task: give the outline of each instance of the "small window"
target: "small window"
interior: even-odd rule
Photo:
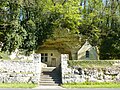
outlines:
[[[41,56],[44,56],[43,52],[42,54],[41,52]]]
[[[53,53],[51,53],[51,56],[53,56]]]
[[[89,51],[86,51],[86,58],[89,58]]]
[[[47,62],[48,57],[45,57],[45,62]]]
[[[44,61],[44,57],[41,57],[41,61],[43,62]]]
[[[47,62],[48,58],[48,54],[46,53],[41,53],[41,61],[44,62],[42,63]]]
[[[46,54],[45,52],[45,56],[48,56],[47,52]]]

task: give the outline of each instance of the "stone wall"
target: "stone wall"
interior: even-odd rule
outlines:
[[[61,54],[61,72],[62,76],[61,74],[62,78],[62,83],[66,83],[67,77],[66,77],[68,73],[69,70],[67,60],[69,60],[69,55],[67,54]]]
[[[116,62],[112,67],[106,68],[93,68],[95,67],[87,68],[81,68],[76,66],[68,67],[68,64],[66,64],[68,59],[69,58],[65,58],[65,55],[62,55],[61,58],[62,59],[61,62],[62,66],[61,64],[62,72],[62,83],[70,83],[77,82],[75,83],[82,82],[87,82],[85,81],[92,82],[120,82],[120,61]]]
[[[27,62],[29,61],[9,61],[11,60],[7,61],[3,60],[3,62],[1,59],[0,64],[0,83],[37,83],[39,82],[40,74],[40,64],[38,56],[35,56],[34,60],[32,61]]]

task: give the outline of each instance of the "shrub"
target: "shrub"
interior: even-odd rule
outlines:
[[[112,65],[117,61],[111,60],[88,60],[90,61],[86,60],[68,60],[69,67],[77,67],[88,68],[92,68],[90,67],[95,68],[102,68],[114,66]]]

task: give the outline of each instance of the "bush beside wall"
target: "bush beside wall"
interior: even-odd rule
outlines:
[[[78,66],[76,67],[87,68],[92,68],[90,67],[99,68],[104,68],[114,66],[112,65],[120,63],[120,61],[118,60],[68,60],[68,63],[69,67]]]

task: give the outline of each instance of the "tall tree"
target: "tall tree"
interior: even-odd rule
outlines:
[[[101,46],[100,51],[101,52],[100,55],[101,59],[119,59],[120,51],[120,41],[119,43],[120,37],[120,16],[119,18],[120,14],[120,1],[118,0],[106,0],[104,7],[105,9],[103,11],[104,14],[102,15],[103,17],[103,22],[101,24],[101,30],[102,28],[101,36],[101,40],[102,40],[101,44],[100,48]]]
[[[82,18],[80,22],[82,23],[79,27],[80,34],[81,34],[87,39],[94,45],[96,46],[97,44],[98,46],[100,34],[101,29],[99,28],[99,24],[102,20],[101,17],[100,13],[101,15],[102,7],[102,2],[99,0],[100,1],[96,0],[82,0],[80,5],[82,5],[82,9],[80,10],[81,12]]]
[[[82,36],[82,40],[88,39],[92,44],[92,45],[99,46],[101,59],[119,59],[120,51],[120,41],[119,43],[120,37],[120,0],[1,0],[0,3],[0,41],[4,42],[3,50],[11,52],[18,48],[25,50],[28,52],[35,50],[48,39],[48,38],[53,37],[55,38],[54,33],[56,31],[61,32],[65,31],[66,35],[70,33],[75,34]],[[67,43],[65,44],[69,46]]]
[[[2,36],[3,34],[3,38],[2,43],[3,41],[4,45],[3,49],[6,51],[12,52],[11,51],[16,49],[14,48],[20,48],[18,47],[22,44],[24,36],[25,36],[25,30],[20,26],[19,22],[20,8],[19,8],[21,5],[21,1],[19,0],[12,0],[8,1],[10,0],[3,1],[5,0],[1,1],[1,10],[2,8],[1,13],[1,17],[2,15],[1,19],[2,18],[0,22],[1,22],[1,26],[0,27],[2,32],[3,32]]]

